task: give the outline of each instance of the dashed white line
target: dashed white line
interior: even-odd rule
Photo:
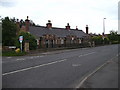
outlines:
[[[85,54],[78,56],[80,57],[85,56],[96,53],[97,52],[92,52],[90,53]]]
[[[72,64],[73,67],[77,67],[82,65],[81,64]]]
[[[19,59],[14,60],[17,61],[26,60],[23,58],[21,58]]]
[[[67,60],[68,59],[65,59],[61,60],[48,63],[35,66],[23,69],[10,72],[2,74],[3,76],[16,73],[26,71],[28,70],[37,68],[49,65],[62,62]]]
[[[7,57],[9,59],[13,57]]]
[[[10,72],[2,74],[3,76],[16,73],[19,72],[20,72],[32,69],[45,66],[57,63],[62,62],[67,60],[69,59],[65,59],[57,61],[56,61],[45,64],[37,65],[39,66],[34,66],[27,68],[23,69]],[[92,53],[83,54],[85,55],[81,55],[78,57],[85,56],[95,53],[96,52],[90,52]],[[17,59],[20,60],[26,60],[24,59]],[[35,57],[30,57],[32,59]],[[43,57],[42,55],[41,57]],[[38,57],[38,56],[37,55],[37,57]],[[40,56],[39,55],[39,57],[40,57]]]
[[[38,56],[41,57],[45,57],[43,56]]]
[[[32,56],[34,57],[23,58],[19,58],[15,60],[3,62],[1,63],[5,63],[17,61],[22,61],[30,59],[38,58],[41,57],[41,58],[45,56]],[[9,59],[13,57],[7,57]]]

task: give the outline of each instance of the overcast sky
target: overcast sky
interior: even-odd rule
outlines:
[[[83,29],[81,30],[85,31],[85,26],[88,25],[89,27],[89,33],[91,33],[102,34],[103,30],[103,18],[106,18],[105,23],[105,33],[109,33],[110,30],[118,30],[118,4],[119,0],[0,0],[0,16],[5,17],[5,16],[14,17],[21,19],[26,19],[26,16],[29,16],[29,19],[33,20],[36,23],[34,24],[38,24],[42,26],[45,26],[48,20],[51,20],[53,25],[53,27],[59,27],[63,28],[69,23],[72,29],[76,28],[77,25],[78,27],[78,29]]]

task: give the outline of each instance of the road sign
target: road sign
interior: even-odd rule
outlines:
[[[23,36],[19,36],[19,40],[21,44],[23,40]]]
[[[21,46],[21,53],[22,51],[22,46],[23,36],[19,36],[19,40],[21,44],[20,48]]]

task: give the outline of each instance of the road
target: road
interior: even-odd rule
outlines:
[[[2,77],[2,84],[3,88],[74,88],[78,87],[82,80],[90,74],[97,68],[104,64],[105,62],[109,61],[118,55],[118,45],[110,45],[108,46],[103,46],[91,48],[75,49],[62,51],[62,52],[50,54],[42,54],[35,56],[30,56],[12,57],[3,57],[2,60],[3,60],[2,65],[3,72]]]

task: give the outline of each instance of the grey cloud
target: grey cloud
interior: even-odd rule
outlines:
[[[14,7],[16,2],[13,0],[0,0],[0,6],[5,7]]]

